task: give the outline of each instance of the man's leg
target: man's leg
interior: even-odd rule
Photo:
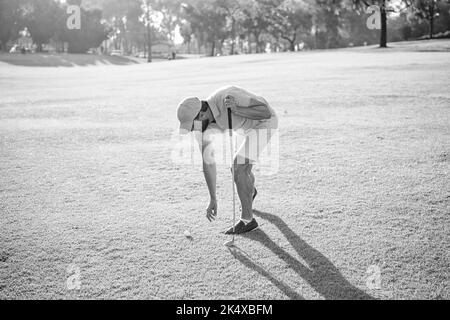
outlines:
[[[247,167],[247,171],[250,178],[251,182],[253,186],[254,188],[255,186],[255,177],[252,171],[252,169],[253,165],[251,164],[250,163]],[[253,193],[252,194],[253,196]]]
[[[253,219],[253,212],[252,207],[254,187],[254,177],[250,170],[252,166],[250,163],[242,164],[242,162],[236,161],[235,164],[235,171],[234,180],[236,184],[237,190],[238,195],[241,202],[242,210],[241,219],[249,221]]]
[[[235,157],[234,164],[235,171],[234,178],[241,204],[242,209],[241,220],[236,226],[236,228],[232,228],[227,231],[226,234],[237,233],[235,234],[240,234],[254,230],[259,227],[255,219],[253,219],[253,212],[252,203],[255,190],[254,186],[255,182],[255,177],[252,171],[252,164],[257,162],[261,153],[267,146],[272,134],[271,128],[267,128],[256,128],[246,132],[246,138],[243,144],[239,147]]]
[[[254,185],[254,177],[251,173],[251,169],[252,165],[250,163],[242,164],[242,162],[239,163],[238,155],[235,161],[234,166],[234,180],[237,188],[237,192],[239,196],[241,203],[242,210],[241,217],[240,221],[233,227],[228,230],[225,234],[241,234],[252,231],[258,228],[258,224],[253,217],[253,212],[252,208]]]
[[[258,228],[258,224],[253,217],[253,210],[252,205],[255,188],[254,187],[255,178],[252,172],[253,162],[255,158],[250,155],[254,155],[257,145],[256,135],[250,135],[252,136],[247,136],[243,144],[239,147],[234,160],[234,179],[238,195],[240,199],[242,211],[241,214],[241,219],[237,225],[226,232],[228,234],[234,233],[239,234],[249,232]]]
[[[241,206],[242,210],[241,217],[242,220],[251,221],[253,218],[252,201],[253,203],[254,188],[255,178],[252,172],[253,163],[251,159],[257,159],[258,140],[257,131],[253,130],[247,134],[243,143],[238,150],[235,159],[235,181],[239,197],[241,201]]]

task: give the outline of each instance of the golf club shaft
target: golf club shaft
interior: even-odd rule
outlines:
[[[230,145],[230,149],[231,167],[232,177],[231,181],[232,181],[233,202],[233,241],[234,241],[235,234],[234,236],[235,229],[235,224],[236,226],[235,217],[236,213],[235,212],[235,194],[234,173],[235,175],[234,168],[234,147],[232,122],[232,118],[231,109],[228,109],[228,125],[229,129]]]

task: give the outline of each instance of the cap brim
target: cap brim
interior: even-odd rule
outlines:
[[[180,124],[179,134],[187,134],[191,132],[192,130],[193,122],[189,121],[188,121]]]

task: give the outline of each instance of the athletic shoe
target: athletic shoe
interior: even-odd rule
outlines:
[[[254,217],[250,223],[246,224],[242,221],[238,221],[240,222],[233,228],[233,227],[228,230],[225,234],[229,235],[236,234],[242,234],[253,231],[254,230],[258,228],[258,224]]]

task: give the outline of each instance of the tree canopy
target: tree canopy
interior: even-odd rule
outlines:
[[[113,42],[113,47],[127,53],[151,51],[152,44],[165,43],[171,45],[180,36],[186,49],[211,55],[262,52],[269,48],[273,51],[307,49],[320,49],[379,43],[383,48],[387,42],[427,36],[431,38],[436,34],[442,34],[450,30],[450,7],[449,0],[223,0],[69,0],[64,2],[55,0],[0,0],[0,45],[3,50],[19,37],[21,30],[27,29],[38,50],[51,41],[67,43],[69,52],[86,52],[89,48],[98,47],[106,39]],[[68,30],[66,26],[67,15],[66,8],[70,4],[81,5],[81,30]],[[372,6],[379,9],[374,13],[380,22],[380,30],[372,30],[366,26],[370,13],[366,10]]]

